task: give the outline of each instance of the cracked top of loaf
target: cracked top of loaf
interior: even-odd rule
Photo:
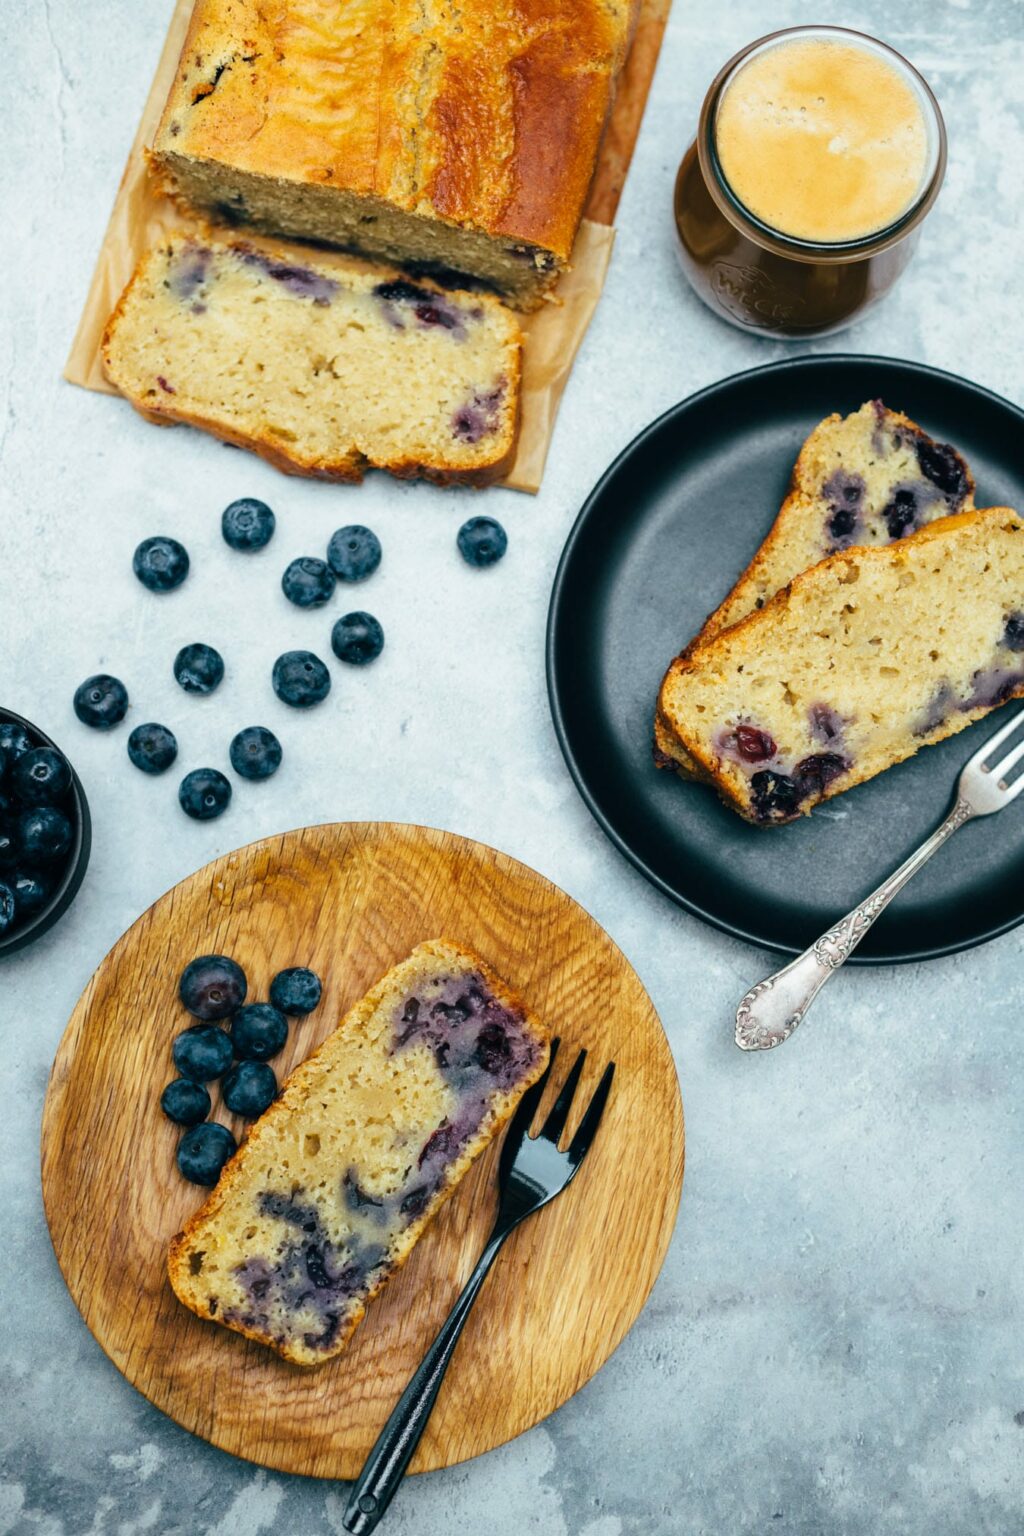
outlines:
[[[373,198],[398,209],[541,249],[563,262],[571,250],[638,0],[197,0],[178,70],[154,144],[156,163],[202,160],[260,176]]]

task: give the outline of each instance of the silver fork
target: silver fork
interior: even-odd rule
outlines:
[[[766,1050],[785,1042],[800,1024],[824,983],[840,968],[892,899],[962,825],[973,819],[1000,811],[1024,790],[1024,772],[1011,782],[1006,777],[1024,755],[1024,738],[991,764],[992,755],[1014,737],[1024,723],[1024,711],[1020,711],[973,755],[961,772],[952,810],[936,831],[877,889],[793,962],[750,989],[736,1011],[736,1044],[743,1050]]]
[[[469,1280],[381,1432],[353,1488],[343,1518],[344,1529],[356,1536],[366,1536],[374,1530],[391,1502],[424,1431],[455,1348],[476,1297],[503,1243],[520,1223],[560,1194],[578,1171],[594,1139],[610,1090],[616,1064],[608,1064],[566,1151],[557,1147],[565,1128],[587,1054],[581,1050],[537,1136],[527,1135],[560,1046],[556,1038],[552,1043],[548,1065],[540,1080],[525,1094],[506,1132],[499,1163],[499,1210],[491,1236]]]

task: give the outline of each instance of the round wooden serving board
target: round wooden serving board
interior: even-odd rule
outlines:
[[[244,965],[252,999],[264,998],[275,971],[308,963],[325,978],[324,1000],[309,1020],[294,1022],[284,1054],[273,1063],[281,1076],[308,1053],[379,976],[423,940],[446,935],[479,951],[562,1036],[564,1065],[584,1045],[590,1049],[581,1102],[612,1057],[618,1071],[600,1132],[578,1179],[562,1197],[519,1229],[503,1251],[470,1320],[411,1470],[449,1466],[501,1444],[549,1415],[595,1373],[635,1321],[659,1272],[674,1225],[683,1174],[683,1113],[672,1056],[651,1001],[623,955],[586,911],[535,872],[485,846],[438,831],[384,823],[311,827],[250,845],[209,864],[165,895],[122,937],[99,967],[76,1008],[55,1059],[45,1106],[42,1139],[43,1193],[52,1242],[71,1293],[94,1336],[128,1381],[179,1424],[232,1454],[287,1472],[346,1479],[355,1476],[383,1423],[475,1263],[493,1219],[498,1145],[485,1153],[377,1301],[343,1354],[309,1372],[289,1365],[261,1346],[194,1316],[175,1299],[165,1275],[167,1243],[205,1197],[175,1170],[176,1130],[158,1109],[159,1092],[172,1075],[170,1040],[189,1020],[176,997],[179,972],[198,953],[225,952]]]

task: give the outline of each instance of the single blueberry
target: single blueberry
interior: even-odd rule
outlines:
[[[325,664],[311,652],[299,650],[283,653],[274,664],[272,675],[272,684],[275,692],[282,702],[297,708],[307,708],[321,702],[330,691],[331,679]]]
[[[922,436],[917,443],[917,456],[922,473],[951,501],[960,502],[968,491],[968,480],[963,462],[951,445],[932,442]]]
[[[229,752],[232,767],[239,776],[248,780],[266,779],[276,773],[282,761],[283,752],[280,742],[273,732],[263,726],[251,726],[238,732],[231,741]]]
[[[374,573],[381,563],[382,549],[378,537],[367,527],[360,525],[349,525],[335,531],[328,544],[327,561],[338,580],[352,583],[364,580]]]
[[[253,1003],[240,1008],[232,1019],[230,1027],[235,1053],[242,1060],[266,1061],[277,1055],[286,1043],[288,1031],[288,1020],[278,1009],[267,1003]]]
[[[184,1007],[195,1017],[207,1022],[226,1018],[244,1004],[248,988],[246,974],[235,961],[223,955],[209,954],[198,957],[189,963],[182,974],[179,983],[179,997]]]
[[[322,983],[316,973],[306,967],[293,967],[279,972],[272,980],[269,993],[271,1003],[282,1013],[292,1016],[305,1016],[314,1010],[320,1002],[322,991]]]
[[[332,631],[331,642],[334,653],[340,660],[353,665],[364,665],[376,659],[382,652],[384,645],[384,632],[378,620],[367,612],[357,611],[345,615],[337,620]]]
[[[222,681],[225,669],[223,659],[217,650],[203,642],[193,642],[181,648],[175,657],[173,668],[175,679],[186,692],[201,695],[212,693]]]
[[[151,775],[161,774],[171,766],[177,757],[178,749],[175,735],[166,727],[153,721],[134,727],[128,739],[127,748],[130,761],[140,770]]]
[[[477,516],[468,520],[460,529],[457,536],[457,546],[464,560],[473,568],[486,568],[498,562],[505,554],[508,542],[505,530],[496,520],[487,516]]]
[[[14,894],[10,887],[5,883],[0,883],[0,936],[2,936],[12,928],[16,920],[16,904]]]
[[[755,814],[759,820],[766,821],[787,819],[797,812],[803,795],[801,787],[792,776],[767,770],[760,770],[751,776],[752,800]]]
[[[484,1071],[493,1075],[502,1071],[509,1061],[511,1054],[511,1042],[507,1032],[501,1024],[495,1021],[487,1024],[480,1030],[474,1053],[477,1061]]]
[[[182,1137],[177,1152],[177,1165],[182,1175],[192,1182],[206,1186],[215,1185],[225,1164],[236,1150],[236,1142],[230,1131],[218,1122],[208,1121],[191,1127]]]
[[[823,752],[808,756],[799,763],[794,771],[794,775],[803,792],[804,797],[823,793],[833,781],[847,771],[850,766],[849,761],[839,753]]]
[[[316,557],[301,557],[291,562],[283,573],[281,584],[284,594],[289,601],[300,607],[320,607],[327,603],[333,594],[336,583],[335,573],[326,562]]]
[[[48,747],[39,747],[23,754],[16,760],[10,778],[12,791],[25,806],[51,804],[60,800],[71,787],[72,778],[70,766],[62,754]]]
[[[16,835],[24,861],[31,866],[54,863],[66,857],[72,845],[74,835],[71,822],[62,812],[52,807],[34,807],[23,813],[17,822]]]
[[[19,850],[18,839],[13,825],[2,823],[0,827],[0,870],[12,869],[17,861]]]
[[[226,1031],[213,1023],[201,1023],[189,1027],[175,1037],[172,1047],[174,1064],[181,1076],[200,1082],[207,1082],[222,1076],[231,1066],[233,1055],[231,1039]]]
[[[222,518],[222,532],[224,539],[231,548],[240,551],[252,551],[264,548],[269,542],[274,533],[276,520],[273,512],[267,504],[255,498],[245,497],[232,502],[224,511]]]
[[[895,541],[900,539],[913,530],[918,514],[918,497],[913,489],[904,487],[896,490],[892,499],[883,510],[882,517],[885,521],[890,538]]]
[[[231,784],[219,770],[211,768],[198,768],[185,775],[180,784],[178,794],[179,802],[184,812],[193,819],[204,821],[218,817],[228,808],[232,793]]]
[[[32,749],[33,742],[27,731],[19,723],[9,720],[0,720],[0,750],[5,756],[9,767],[22,754]]]
[[[133,569],[136,576],[147,589],[154,592],[166,592],[177,588],[185,579],[189,570],[189,557],[186,550],[178,541],[166,536],[153,536],[141,542],[135,551],[133,558]]]
[[[1003,645],[1012,651],[1017,652],[1024,651],[1024,611],[1016,611],[1009,614],[1006,619],[1003,640]]]
[[[128,708],[128,695],[125,686],[115,677],[105,674],[97,674],[86,679],[74,693],[74,709],[79,721],[93,728],[104,730],[112,728],[123,720]]]
[[[161,1093],[160,1104],[165,1114],[175,1123],[192,1126],[204,1121],[210,1113],[211,1101],[209,1092],[201,1083],[185,1078],[179,1078],[170,1082]]]
[[[256,1118],[268,1108],[277,1096],[277,1080],[272,1068],[263,1061],[242,1060],[223,1079],[222,1094],[225,1105],[231,1112],[250,1119]]]
[[[743,760],[750,763],[767,761],[776,755],[777,744],[768,732],[748,724],[741,724],[735,728],[736,751]]]
[[[33,916],[42,910],[50,899],[51,886],[41,873],[16,870],[8,882],[13,891],[19,920]]]

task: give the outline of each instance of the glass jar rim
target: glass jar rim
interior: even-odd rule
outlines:
[[[936,199],[945,174],[947,147],[945,125],[937,99],[921,73],[896,49],[869,34],[838,26],[806,24],[778,30],[754,40],[729,59],[712,82],[703,104],[697,138],[698,155],[708,191],[725,217],[761,246],[796,259],[818,263],[841,262],[872,256],[901,240],[921,221]],[[803,37],[852,41],[892,60],[914,89],[927,118],[931,148],[928,163],[919,192],[907,209],[893,222],[853,241],[816,242],[788,235],[761,221],[734,193],[722,169],[715,141],[716,116],[724,91],[755,54]]]

